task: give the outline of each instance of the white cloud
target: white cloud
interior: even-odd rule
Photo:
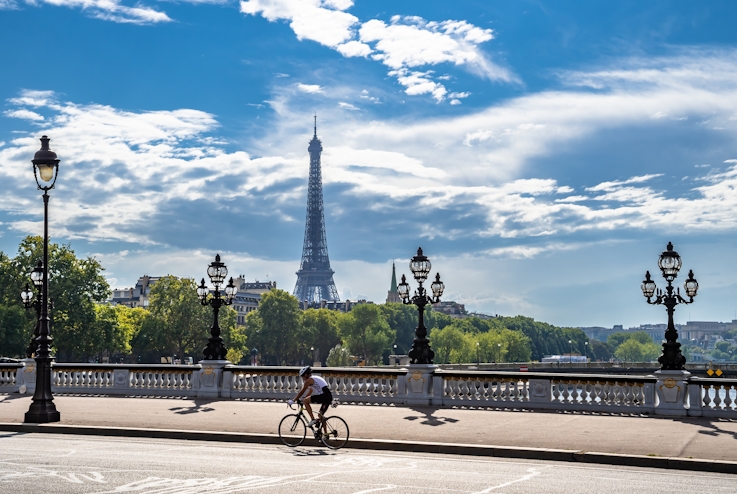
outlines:
[[[298,89],[303,92],[312,94],[321,93],[323,92],[323,88],[321,86],[317,85],[311,85],[299,83],[300,84],[297,84]]]
[[[460,100],[456,99],[452,99],[450,102],[451,105],[459,105],[463,103]]]
[[[358,18],[343,11],[351,6],[353,2],[339,1],[303,0],[242,0],[239,5],[242,13],[252,15],[260,15],[269,21],[286,20],[290,22],[290,27],[300,40],[308,39],[332,48],[336,48],[341,44],[350,40],[354,35],[352,28],[358,22]]]
[[[534,158],[550,156],[596,134],[637,125],[641,132],[660,132],[672,123],[667,119],[650,120],[657,107],[671,114],[689,115],[694,123],[708,115],[714,122],[727,122],[737,104],[737,83],[727,87],[690,73],[675,92],[669,88],[678,81],[653,86],[640,83],[626,91],[609,89],[595,92],[573,90],[532,93],[480,111],[454,117],[378,121],[360,111],[339,120],[326,119],[320,126],[324,148],[324,182],[365,203],[365,208],[391,218],[406,217],[414,208],[444,218],[453,211],[479,218],[472,223],[434,223],[422,234],[457,239],[493,237],[514,240],[544,236],[559,238],[578,232],[642,229],[688,229],[699,233],[737,230],[737,164],[729,161],[720,169],[695,178],[696,187],[679,195],[667,190],[676,180],[663,173],[669,164],[658,164],[638,175],[621,177],[613,167],[598,182],[575,185],[588,195],[575,194],[573,185],[553,178],[518,178],[536,173],[527,166]],[[291,111],[288,98],[273,101],[277,114],[277,126],[269,135],[251,143],[254,158],[242,151],[230,152],[208,134],[218,129],[214,115],[190,109],[131,113],[106,106],[60,102],[55,95],[25,92],[13,102],[19,106],[35,102],[46,117],[44,125],[63,164],[65,207],[58,224],[63,236],[152,242],[150,236],[136,228],[170,201],[241,201],[258,191],[267,195],[276,222],[291,217],[279,211],[279,205],[301,203],[306,174],[304,141],[311,129],[311,116]],[[22,192],[29,185],[27,162],[39,145],[35,137],[18,137],[0,150],[0,179],[8,191],[0,208],[15,211],[28,210],[28,199]],[[11,226],[20,231],[38,232],[39,222],[15,216]],[[83,231],[72,227],[82,218],[93,218]],[[96,193],[105,195],[105,202],[89,204]],[[737,59],[733,66],[722,67],[737,73]],[[737,135],[734,123],[725,131]],[[714,74],[714,80],[724,80],[723,74]],[[713,62],[701,58],[707,67]]]
[[[458,66],[464,66],[477,75],[493,81],[516,82],[517,78],[507,70],[494,64],[477,46],[494,38],[492,30],[480,28],[463,20],[429,21],[417,16],[393,16],[389,23],[376,19],[361,23],[358,18],[344,11],[354,4],[348,0],[240,0],[241,12],[248,15],[260,15],[270,21],[286,20],[299,39],[309,39],[336,50],[346,57],[370,57],[390,68],[389,75],[396,76],[408,95],[430,94],[438,101],[444,100],[447,90],[441,83],[433,80],[432,71],[418,71],[416,68],[448,63]],[[456,93],[455,99],[466,97],[468,93]],[[437,80],[447,80],[450,76],[440,76]],[[419,77],[420,82],[412,82]]]
[[[44,117],[38,113],[25,109],[19,109],[17,110],[9,110],[4,112],[5,115],[9,117],[29,120],[38,121],[43,121]]]
[[[349,103],[343,102],[339,102],[338,105],[340,108],[353,111],[357,111],[361,109],[357,107],[356,106]]]
[[[72,8],[79,8],[89,15],[96,18],[121,23],[144,24],[152,24],[171,21],[167,14],[142,5],[137,5],[134,7],[130,7],[120,4],[119,0],[34,0],[30,1],[26,0],[27,2],[32,4],[41,3]]]
[[[449,94],[450,99],[451,98],[458,99],[463,99],[468,97],[472,93],[466,92],[454,92]]]

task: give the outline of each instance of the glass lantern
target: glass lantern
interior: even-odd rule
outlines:
[[[406,277],[403,273],[400,283],[397,286],[397,290],[398,294],[403,301],[407,301],[409,298],[409,286],[406,281]]]
[[[232,302],[237,292],[237,287],[235,286],[233,278],[231,277],[228,284],[225,288],[225,291],[228,302]]]
[[[698,283],[694,277],[692,269],[691,271],[690,269],[688,279],[684,283],[684,288],[687,294],[690,298],[694,298],[697,294],[698,288]]]
[[[208,289],[205,284],[205,282],[204,278],[203,278],[200,285],[197,289],[197,293],[198,297],[201,301],[205,301],[209,290]]]
[[[663,275],[667,281],[671,282],[676,278],[682,265],[682,261],[679,254],[673,250],[673,246],[670,241],[667,246],[667,250],[661,254],[658,261],[658,265],[661,270]]]
[[[431,288],[434,296],[437,300],[438,299],[442,296],[444,289],[444,284],[441,282],[439,273],[436,273],[436,277],[435,281],[431,284]]]
[[[420,283],[425,282],[431,269],[431,263],[427,257],[423,253],[422,249],[418,247],[417,255],[412,258],[409,266],[416,280]]]
[[[219,254],[217,254],[214,262],[210,263],[207,272],[213,284],[218,285],[222,284],[228,273],[227,267],[221,262]]]
[[[654,293],[656,289],[656,284],[651,279],[651,274],[647,270],[645,279],[640,286],[644,296],[649,299],[649,298],[653,297]]]

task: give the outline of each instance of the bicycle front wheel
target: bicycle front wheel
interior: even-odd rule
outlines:
[[[327,433],[325,433],[325,429],[322,430],[321,440],[324,445],[331,449],[338,449],[344,446],[347,442],[349,438],[349,429],[346,422],[341,418],[336,416],[332,416],[325,419]]]
[[[286,445],[290,447],[295,447],[300,445],[304,441],[306,434],[306,425],[303,419],[297,414],[291,414],[284,417],[279,424],[279,436],[281,441]]]

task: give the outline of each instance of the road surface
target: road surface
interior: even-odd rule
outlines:
[[[533,492],[556,493],[636,493],[708,492],[712,494],[737,492],[737,475],[732,475],[552,462],[422,454],[341,450],[337,451],[308,447],[292,449],[281,446],[202,442],[193,441],[69,436],[38,434],[0,433],[0,493],[73,493],[226,494],[246,492],[279,493],[287,492],[353,494],[380,493],[522,493]]]

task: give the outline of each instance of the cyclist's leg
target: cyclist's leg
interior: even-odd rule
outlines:
[[[303,400],[303,403],[307,412],[311,419],[312,420],[316,419],[315,418],[312,410],[311,403],[311,396],[307,395]]]
[[[321,406],[319,414],[321,418],[322,428],[323,428],[323,432],[327,434],[327,429],[325,417],[325,414],[329,407],[329,403],[323,403]]]

